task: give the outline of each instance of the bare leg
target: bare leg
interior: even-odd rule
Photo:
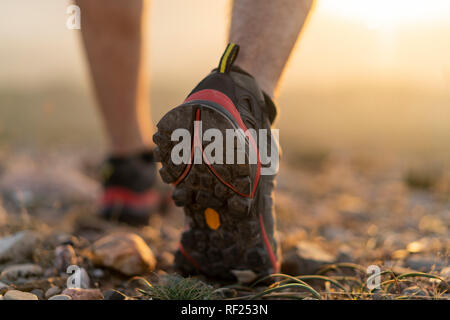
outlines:
[[[81,29],[99,104],[111,143],[111,152],[116,155],[124,155],[140,151],[152,146],[151,137],[153,133],[150,115],[149,94],[149,76],[147,72],[147,63],[144,58],[144,51],[146,47],[146,36],[143,25],[145,21],[147,0],[76,0],[81,9]]]
[[[230,42],[239,44],[241,48],[236,64],[253,75],[266,93],[272,97],[285,66],[312,5],[313,0],[234,0],[230,32]]]

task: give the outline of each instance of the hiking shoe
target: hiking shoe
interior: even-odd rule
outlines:
[[[123,222],[128,224],[137,226],[142,225],[147,225],[151,214],[163,210],[168,201],[163,193],[156,186],[157,168],[152,151],[147,151],[135,155],[124,157],[111,157],[106,160],[102,166],[101,171],[102,181],[104,190],[100,202],[102,217],[108,220]]]
[[[261,90],[252,76],[233,64],[239,49],[237,45],[229,44],[222,57],[219,66],[197,85],[182,104],[168,112],[157,124],[158,132],[152,137],[156,144],[155,159],[162,162],[162,167],[159,172],[164,182],[173,184],[175,188],[171,195],[176,205],[184,207],[186,218],[186,229],[183,234],[175,258],[176,267],[184,274],[192,274],[201,273],[213,278],[234,279],[234,270],[253,270],[258,276],[279,271],[279,252],[275,237],[275,220],[272,199],[275,175],[261,175],[262,166],[254,136],[248,133],[247,129],[267,129],[266,137],[272,145],[270,126],[276,115],[276,108],[271,99]],[[231,147],[224,147],[222,156],[219,149],[206,154],[212,139],[207,129],[215,129],[219,136],[226,137],[227,130],[240,133],[232,141]],[[187,144],[189,148],[181,151],[179,139],[182,134],[189,133]],[[245,161],[237,162],[235,151],[245,146]],[[213,155],[216,161],[210,161]],[[227,162],[227,156],[232,160]]]

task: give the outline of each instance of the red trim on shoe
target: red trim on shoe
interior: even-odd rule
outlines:
[[[182,255],[198,270],[200,271],[200,266],[197,261],[188,254],[184,249],[181,243],[179,243],[179,250]]]
[[[204,153],[202,151],[203,157],[203,158],[205,162],[209,168],[218,179],[229,188],[234,192],[238,194],[243,197],[252,197],[251,195],[242,193],[220,176],[219,174],[212,166]]]
[[[275,273],[279,272],[280,267],[278,262],[274,253],[266,232],[265,229],[262,214],[260,214],[259,217],[260,226],[264,243],[267,251],[269,255],[270,260],[273,267],[273,272]]]
[[[153,206],[157,205],[159,200],[159,193],[154,190],[149,190],[142,193],[137,193],[123,187],[107,187],[104,192],[102,197],[100,201],[103,206],[108,206],[120,204],[120,205],[138,208]]]
[[[257,157],[257,171],[254,182],[253,188],[250,195],[245,195],[239,192],[238,193],[243,196],[253,198],[259,181],[261,168],[261,164],[258,150],[257,145],[253,137],[249,132],[242,119],[239,112],[229,97],[223,93],[219,91],[211,89],[205,89],[194,93],[187,98],[184,102],[191,102],[197,100],[207,100],[218,104],[225,108],[233,117],[244,132],[246,136],[249,140],[256,153]],[[219,178],[219,177],[209,163],[208,165],[210,168],[217,177],[229,187],[230,187],[230,183],[225,183],[223,179]],[[231,189],[236,192],[235,188]]]
[[[199,135],[199,128],[197,124],[194,129],[194,139],[192,143],[191,150],[190,162],[186,167],[182,173],[178,178],[173,184],[176,186],[177,185],[182,181],[183,181],[189,172],[193,163],[195,148],[200,142],[200,149],[201,147],[201,142],[196,141],[196,137],[200,136]],[[196,118],[195,122],[200,120],[200,109],[196,109]]]

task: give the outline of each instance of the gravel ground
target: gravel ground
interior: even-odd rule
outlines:
[[[282,266],[282,273],[302,277],[310,286],[305,290],[294,287],[283,289],[283,276],[278,277],[268,290],[267,284],[249,285],[254,279],[250,272],[238,272],[236,284],[225,284],[198,278],[214,290],[214,298],[249,298],[267,290],[260,298],[283,299],[287,298],[326,299],[448,299],[450,231],[450,171],[448,167],[429,164],[406,166],[401,159],[357,154],[326,153],[299,155],[282,163],[276,193],[276,207],[284,260]],[[153,216],[148,227],[136,228],[101,220],[95,216],[99,185],[95,178],[95,170],[100,158],[59,152],[48,154],[17,152],[3,152],[0,158],[0,192],[2,203],[0,210],[0,299],[132,299],[165,298],[147,290],[144,279],[163,288],[177,282],[172,265],[183,223],[182,211],[172,205],[166,212]],[[373,290],[367,289],[368,266],[382,272],[380,288]],[[76,279],[66,272],[69,265],[77,265]],[[68,289],[68,280],[80,289]],[[199,294],[203,298],[213,297]]]

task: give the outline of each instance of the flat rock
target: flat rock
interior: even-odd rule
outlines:
[[[302,241],[293,248],[286,252],[283,257],[282,272],[293,275],[297,275],[314,274],[322,266],[336,262],[336,257],[323,249],[318,245],[312,242]]]
[[[30,257],[36,247],[37,242],[39,238],[34,232],[30,231],[22,231],[7,237],[0,238],[0,263],[7,261],[23,261]]]
[[[127,275],[136,275],[148,273],[154,270],[156,263],[153,253],[142,238],[135,234],[131,233],[118,233],[106,236],[100,239],[93,244],[94,262],[95,264],[113,269]]]
[[[104,297],[99,289],[86,289],[72,288],[68,288],[70,289],[65,289],[62,293],[63,295],[67,295],[71,297],[74,300],[103,300]]]
[[[62,294],[58,295],[55,295],[49,298],[48,300],[72,300],[72,297],[68,295]]]
[[[38,277],[42,275],[43,274],[43,270],[39,265],[31,264],[21,264],[19,265],[12,265],[4,269],[0,275],[0,279],[2,280],[13,281],[19,278],[23,278]]]
[[[34,294],[27,292],[20,291],[16,290],[10,290],[6,292],[3,298],[5,300],[38,300],[38,297]]]

